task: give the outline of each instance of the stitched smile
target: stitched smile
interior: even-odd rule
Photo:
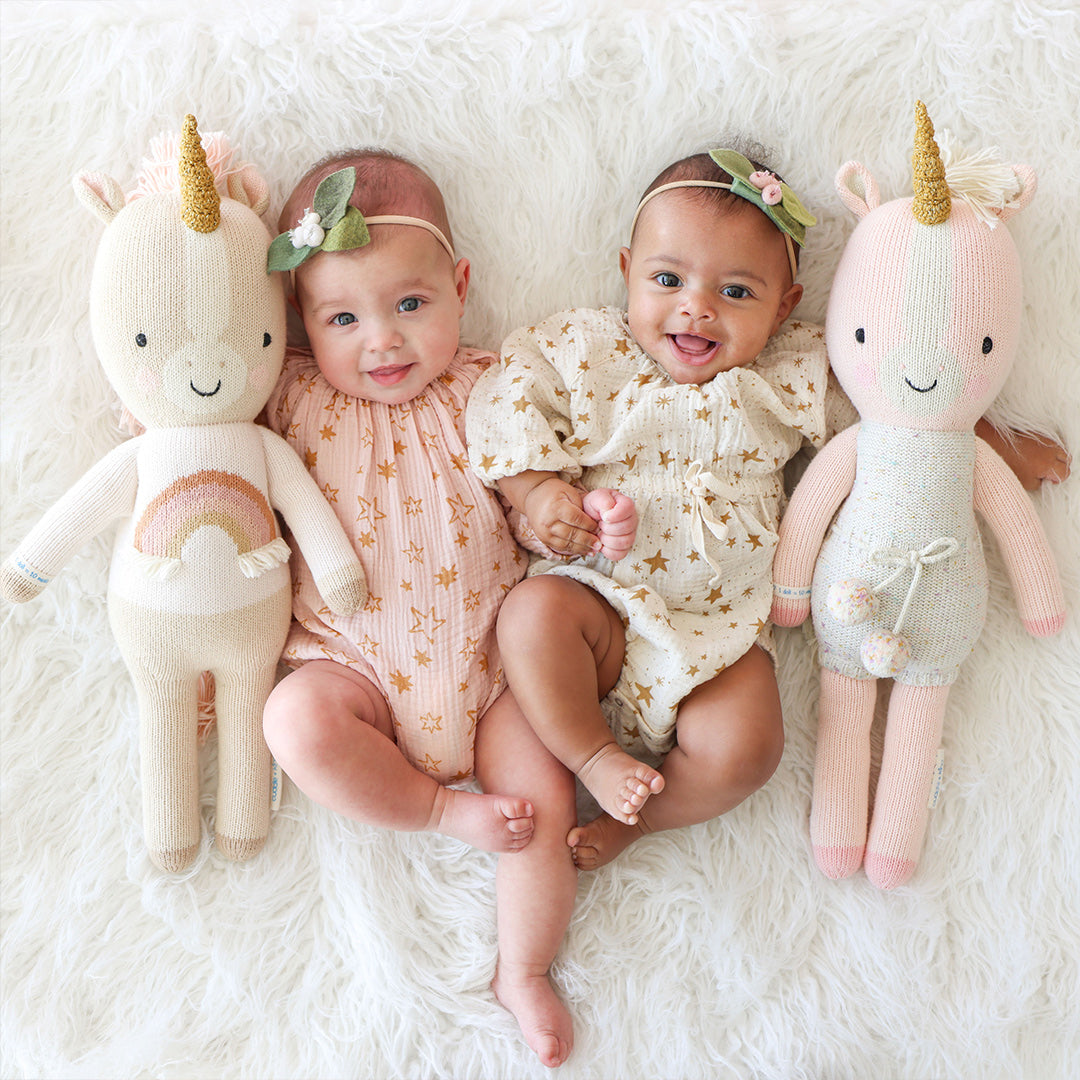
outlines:
[[[220,389],[222,384],[220,378],[212,391],[205,392],[198,389],[193,382],[189,383],[191,389],[197,394],[202,397],[207,397],[214,396]]]
[[[905,383],[912,389],[919,393],[927,393],[933,390],[937,385],[938,381],[936,380],[929,386],[924,388],[915,386],[909,380],[905,378]]]

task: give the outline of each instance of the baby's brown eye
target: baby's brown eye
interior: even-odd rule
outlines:
[[[140,332],[135,335],[135,342],[137,346],[141,348],[146,346],[147,342],[147,338],[145,334]]]

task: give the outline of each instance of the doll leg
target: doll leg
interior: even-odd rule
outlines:
[[[165,871],[179,872],[192,863],[199,846],[201,833],[196,712],[198,673],[165,675],[132,665],[131,658],[127,659],[138,697],[140,730],[140,768],[144,829],[151,860]]]
[[[549,751],[578,777],[603,808],[616,819],[632,825],[646,800],[663,788],[664,780],[659,772],[620,750],[598,704],[617,681],[626,644],[622,624],[615,610],[593,590],[574,580],[556,575],[542,575],[521,581],[503,602],[498,619],[498,642],[508,683],[524,715]]]
[[[945,706],[950,688],[895,685],[890,698],[882,761],[866,857],[866,872],[871,881],[880,888],[889,889],[905,883],[914,871],[922,845],[928,818],[929,794],[933,779],[934,758],[940,744]]]
[[[855,679],[822,668],[819,704],[819,722],[810,828],[815,860],[824,874],[834,879],[850,876],[862,865],[866,842],[870,756],[870,735],[876,700],[876,681]]]
[[[250,670],[215,673],[215,703],[218,731],[218,796],[215,817],[215,839],[220,850],[231,859],[239,861],[251,858],[263,847],[269,828],[270,776],[270,754],[262,734],[263,707],[273,687],[275,675],[274,663],[260,667],[253,663]]]
[[[783,727],[779,696],[772,663],[763,650],[755,646],[719,675],[694,689],[679,706],[676,727],[676,745],[668,754],[660,770],[666,782],[662,792],[651,797],[633,826],[618,822],[606,814],[585,825],[572,829],[566,838],[579,869],[594,869],[610,861],[630,844],[645,834],[707,821],[729,811],[762,786],[774,773],[783,751]]]
[[[545,748],[506,690],[487,711],[478,725],[475,748],[477,777],[486,792],[512,791],[528,799],[534,810],[534,832],[531,842],[522,850],[500,855],[496,873],[496,897],[499,955],[493,989],[499,1001],[516,1017],[526,1041],[546,1067],[554,1067],[566,1060],[573,1046],[572,1018],[550,983],[549,969],[562,940],[571,915],[576,892],[577,875],[564,839],[576,818],[576,788],[573,774]]]
[[[361,674],[331,660],[314,660],[293,671],[272,691],[262,718],[266,740],[277,761],[302,791],[315,801],[354,820],[402,831],[436,831],[489,851],[516,851],[529,842],[533,829],[531,804],[520,796],[480,794],[446,788],[411,765],[394,742],[390,712],[376,686]]]

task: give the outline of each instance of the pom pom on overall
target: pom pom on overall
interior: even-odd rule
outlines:
[[[0,592],[18,603],[36,596],[82,544],[120,518],[109,582],[109,620],[138,692],[144,829],[152,860],[165,870],[183,870],[198,851],[201,831],[197,767],[198,683],[204,670],[215,677],[219,757],[215,831],[218,846],[230,859],[248,859],[262,848],[269,828],[270,759],[260,723],[292,612],[287,548],[273,511],[280,510],[315,573],[322,595],[333,612],[352,614],[366,599],[362,570],[330,507],[286,441],[253,422],[275,386],[285,351],[285,309],[280,279],[265,272],[270,235],[258,216],[269,206],[268,187],[252,166],[231,167],[231,150],[215,144],[221,175],[216,182],[192,116],[187,116],[181,139],[158,138],[137,189],[127,201],[115,180],[93,172],[75,178],[76,194],[107,226],[96,257],[91,290],[91,317],[95,346],[114,389],[145,432],[110,452],[53,506],[0,568]]]
[[[1035,175],[1028,166],[1001,167],[982,158],[960,161],[954,171],[966,180],[951,188],[922,102],[916,106],[914,197],[881,204],[875,180],[862,165],[850,161],[836,175],[841,200],[860,220],[842,255],[829,300],[826,335],[831,366],[860,414],[860,422],[830,441],[803,475],[783,520],[774,565],[774,622],[792,627],[812,613],[823,667],[811,827],[816,862],[829,877],[846,877],[863,865],[874,884],[889,889],[909,880],[920,854],[948,690],[981,631],[986,612],[987,579],[975,509],[998,538],[1026,629],[1039,637],[1057,632],[1064,623],[1064,593],[1040,522],[1018,481],[992,449],[974,435],[974,424],[995,397],[1013,364],[1021,313],[1020,269],[1015,247],[1002,222],[1025,207],[1035,192]],[[879,677],[894,678],[872,822],[868,833],[869,734]]]

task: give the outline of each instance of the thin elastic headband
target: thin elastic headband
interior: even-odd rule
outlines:
[[[423,228],[430,232],[444,248],[452,260],[457,261],[453,249],[449,241],[439,228],[432,223],[426,220],[408,216],[396,215],[377,215],[364,218],[367,225],[380,224],[395,224],[410,225]]]
[[[666,191],[679,188],[717,188],[731,191],[735,190],[731,183],[703,180],[683,180],[670,182],[659,186],[649,192],[642,198],[637,207],[632,221],[630,233],[632,239],[638,218],[643,209],[652,198]],[[794,243],[790,235],[785,230],[779,229],[784,237],[793,283],[796,277],[798,269],[794,249]]]

